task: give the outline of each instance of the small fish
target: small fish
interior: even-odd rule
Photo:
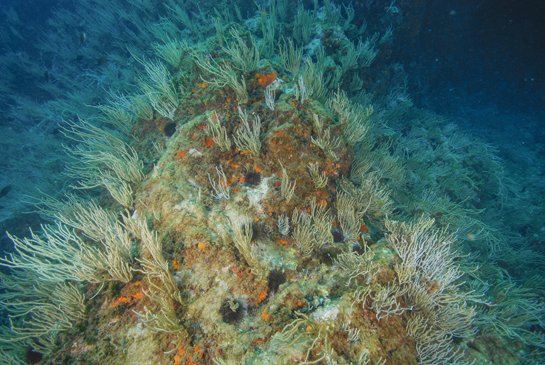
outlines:
[[[87,37],[85,32],[83,32],[80,35],[80,39],[82,45],[85,42]]]
[[[269,15],[267,11],[259,10],[257,12],[262,14],[265,15]]]
[[[98,67],[99,66],[107,62],[107,57],[103,56],[99,58],[97,62]]]
[[[50,77],[50,75],[48,71],[46,70],[44,73],[44,79],[47,81],[49,81]]]
[[[10,191],[12,187],[11,185],[8,185],[1,189],[0,191],[0,198],[6,195]]]

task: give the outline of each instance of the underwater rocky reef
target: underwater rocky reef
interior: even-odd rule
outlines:
[[[57,10],[38,46],[42,59],[39,64],[21,54],[3,71],[40,78],[41,102],[21,92],[7,102],[14,121],[28,118],[41,121],[28,135],[30,143],[41,143],[41,155],[29,151],[13,164],[35,166],[40,172],[19,168],[20,180],[40,188],[40,193],[24,195],[8,185],[2,191],[8,199],[18,199],[17,209],[34,211],[30,232],[4,218],[9,241],[0,278],[2,316],[0,364],[388,364],[539,364],[543,359],[544,292],[543,255],[515,227],[531,226],[530,218],[519,210],[524,199],[507,177],[495,147],[463,131],[451,120],[413,105],[403,65],[390,60],[398,29],[416,21],[401,1],[341,3],[272,1],[268,3],[129,0],[88,0]],[[15,72],[15,62],[27,66]],[[15,135],[18,128],[2,129]]]

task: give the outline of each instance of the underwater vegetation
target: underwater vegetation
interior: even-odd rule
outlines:
[[[41,103],[20,94],[5,102],[13,120],[38,119],[39,132],[29,133],[28,144],[40,142],[40,157],[30,146],[10,168],[22,183],[1,183],[0,199],[21,199],[12,209],[31,206],[40,219],[27,232],[7,230],[11,246],[0,261],[0,307],[5,317],[0,330],[0,364],[427,364],[540,364],[545,350],[543,256],[509,226],[528,224],[524,215],[506,221],[497,217],[515,210],[514,190],[494,147],[464,132],[446,118],[414,106],[407,91],[408,76],[401,65],[390,61],[397,23],[403,22],[403,3],[371,1],[351,3],[273,1],[268,3],[129,0],[92,0],[57,9],[38,48],[43,55],[43,66],[22,55],[17,57],[28,77],[40,77],[39,91],[47,95]],[[5,73],[16,73],[16,61],[6,61]],[[24,191],[34,183],[41,192]],[[1,92],[16,94],[7,84]],[[16,13],[9,20],[17,27]]]

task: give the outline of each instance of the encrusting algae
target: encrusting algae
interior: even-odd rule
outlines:
[[[12,318],[1,339],[16,343],[10,351],[15,354],[26,348],[43,354],[43,363],[113,364],[447,364],[483,364],[503,347],[505,364],[514,359],[515,348],[540,345],[538,332],[525,330],[525,323],[536,323],[536,318],[524,318],[509,331],[527,332],[516,346],[504,338],[515,332],[493,333],[489,328],[501,322],[491,313],[503,298],[488,302],[470,254],[462,255],[465,242],[459,242],[455,232],[471,224],[483,233],[490,227],[477,219],[479,210],[465,205],[459,185],[471,180],[470,188],[484,189],[485,182],[473,182],[470,170],[486,169],[495,175],[494,164],[466,164],[463,177],[451,170],[419,187],[418,169],[428,168],[428,163],[413,160],[420,130],[408,134],[414,145],[399,137],[405,128],[397,122],[414,118],[431,130],[436,121],[424,111],[416,109],[405,95],[406,76],[400,65],[387,65],[391,29],[359,41],[351,40],[353,8],[345,19],[338,8],[327,0],[319,10],[287,11],[282,15],[283,22],[317,24],[313,38],[306,30],[294,31],[293,40],[275,37],[276,4],[265,7],[243,24],[228,23],[219,15],[207,33],[192,27],[200,42],[161,37],[154,50],[167,64],[134,54],[134,66],[143,70],[135,78],[136,96],[115,95],[113,106],[100,108],[116,131],[81,119],[61,128],[63,135],[75,142],[66,148],[75,161],[67,169],[82,189],[101,189],[91,197],[44,198],[39,212],[56,222],[28,240],[10,236],[19,251],[1,262],[12,269],[19,281],[3,278],[4,306]],[[170,1],[169,12],[186,12]],[[486,329],[487,339],[475,337]],[[449,198],[435,195],[448,190]],[[172,20],[161,18],[164,26]]]

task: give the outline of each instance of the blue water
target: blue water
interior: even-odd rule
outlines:
[[[376,46],[377,56],[369,66],[355,65],[337,85],[329,85],[329,93],[343,88],[354,102],[369,101],[375,106],[374,123],[384,126],[376,130],[377,140],[391,139],[390,154],[397,156],[408,173],[402,183],[385,173],[383,179],[394,191],[396,217],[407,219],[427,209],[424,203],[411,206],[412,197],[422,198],[428,187],[451,201],[445,207],[471,210],[470,217],[482,220],[492,235],[474,238],[479,228],[466,222],[457,225],[460,255],[471,255],[472,260],[459,262],[480,267],[464,286],[466,292],[475,289],[482,299],[467,302],[479,308],[475,327],[486,337],[487,312],[503,298],[513,293],[513,313],[505,311],[502,316],[522,319],[512,326],[515,336],[498,330],[498,337],[515,341],[525,336],[508,359],[520,358],[520,364],[544,363],[545,340],[539,333],[544,330],[545,290],[545,3],[537,1],[447,1],[365,0],[353,2],[354,15],[349,24],[343,24],[349,2],[339,2],[339,20],[326,31],[312,32],[308,39],[296,42],[315,63],[320,43],[336,65],[329,64],[326,76],[334,78],[334,66],[340,67],[346,39],[355,44],[392,29],[392,38]],[[67,121],[81,118],[103,126],[94,106],[106,104],[113,94],[131,95],[138,87],[136,79],[145,73],[142,66],[130,54],[147,59],[158,56],[151,44],[166,42],[165,36],[187,40],[193,45],[215,37],[213,19],[227,10],[235,23],[241,23],[229,2],[186,3],[188,17],[194,28],[175,18],[175,0],[168,6],[161,1],[69,1],[0,1],[0,32],[0,231],[19,237],[29,237],[29,227],[38,232],[42,223],[52,223],[51,217],[40,215],[34,204],[46,195],[58,199],[74,191],[77,179],[65,173],[70,161],[62,145],[74,145],[61,130]],[[263,35],[257,19],[266,19],[271,11],[268,2],[236,1],[248,31],[261,42]],[[274,59],[281,36],[294,37],[291,26],[298,4],[286,2],[286,12],[277,14],[278,27],[271,48],[263,41],[262,59]],[[0,341],[6,352],[22,357],[29,343],[23,341],[20,347]],[[13,252],[13,242],[5,235],[0,236],[0,247],[4,253]],[[450,213],[430,206],[428,213],[439,221]],[[442,155],[437,147],[449,141],[451,155]],[[9,326],[9,308],[1,308],[3,326]],[[350,81],[357,76],[363,81],[361,87],[351,91]],[[471,177],[471,183],[450,184],[463,174]],[[314,11],[314,1],[300,2],[306,11]],[[423,162],[418,154],[433,150]],[[404,104],[411,112],[396,114]],[[5,275],[13,275],[7,267],[0,268]],[[327,23],[322,9],[320,22]],[[159,35],[161,25],[169,30]],[[420,137],[420,144],[409,144]],[[522,312],[533,312],[526,319]],[[96,188],[90,196],[100,195]],[[206,57],[218,56],[212,51]],[[146,160],[148,172],[152,165]],[[320,10],[324,3],[316,2]]]

